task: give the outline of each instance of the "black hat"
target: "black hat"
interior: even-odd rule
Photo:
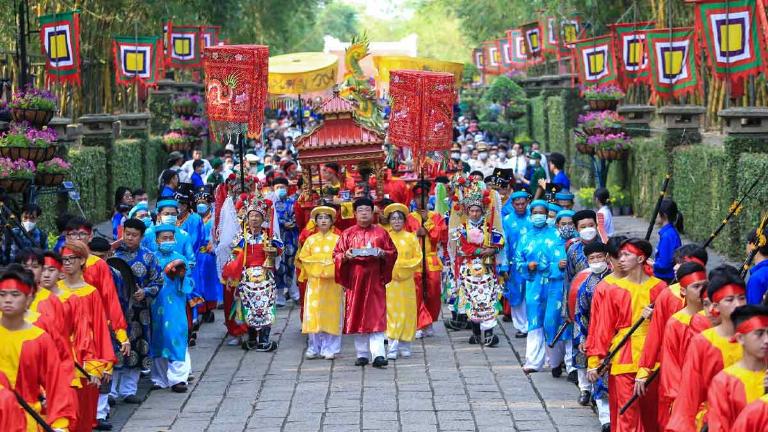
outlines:
[[[104,253],[110,251],[111,246],[110,242],[106,239],[102,237],[94,237],[88,244],[89,249],[94,252],[100,252]]]
[[[287,178],[283,177],[274,177],[272,180],[272,186],[277,185],[279,184],[287,186],[289,185],[289,182]]]
[[[584,256],[588,256],[594,253],[607,253],[607,247],[605,244],[595,241],[597,242],[592,242],[588,244],[584,244],[583,251]]]
[[[596,214],[593,210],[585,209],[586,210],[581,210],[576,212],[572,218],[574,225],[578,226],[578,221],[586,219],[591,219],[596,222],[597,219]]]
[[[363,206],[367,206],[371,208],[372,209],[374,209],[374,205],[373,201],[369,198],[365,197],[361,197],[354,201],[353,205],[353,209],[355,210],[359,207]]]

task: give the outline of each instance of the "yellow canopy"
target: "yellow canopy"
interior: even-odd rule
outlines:
[[[453,73],[456,87],[460,87],[464,65],[461,63],[437,60],[428,58],[399,56],[373,56],[373,60],[377,73],[377,80],[383,82],[389,82],[389,75],[391,70],[421,70],[428,71]]]
[[[275,56],[269,58],[269,76],[268,91],[272,94],[301,94],[325,90],[336,84],[336,80],[338,68],[338,56],[317,52],[301,52]]]

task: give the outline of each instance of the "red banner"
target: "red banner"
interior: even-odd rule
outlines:
[[[228,45],[205,48],[203,63],[205,74],[207,113],[210,120],[215,121],[247,124],[247,135],[251,138],[258,138],[261,132],[267,95],[269,47],[260,45]]]
[[[390,72],[390,91],[392,107],[389,125],[389,141],[399,147],[411,147],[415,160],[420,160],[426,152],[450,150],[452,139],[452,128],[453,106],[455,100],[454,79],[452,74],[437,72],[404,70]]]

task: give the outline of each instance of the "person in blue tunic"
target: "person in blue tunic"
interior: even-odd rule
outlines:
[[[561,191],[555,193],[555,201],[557,205],[566,210],[572,210],[574,206],[575,195],[568,191]]]
[[[654,276],[669,283],[675,278],[674,265],[674,251],[682,245],[680,237],[680,233],[684,233],[683,216],[678,210],[677,204],[672,199],[664,199],[661,203],[656,221],[656,225],[660,226],[659,233],[659,240],[653,262],[653,270]]]
[[[552,201],[548,203],[547,224],[550,228],[555,226],[555,218],[558,213],[564,209]]]
[[[510,305],[512,325],[517,329],[516,338],[523,338],[527,335],[528,327],[524,300],[525,280],[520,272],[514,271],[515,253],[519,239],[531,228],[530,213],[528,209],[529,195],[524,189],[512,193],[508,202],[513,210],[503,218],[502,224],[506,238],[504,255],[506,259],[505,265],[500,266],[500,271],[505,278],[504,295]]]
[[[765,294],[768,289],[768,246],[764,245],[758,248],[753,261],[754,264],[749,273],[750,275],[747,284],[746,295],[748,304],[762,304],[764,300]],[[748,249],[748,253],[752,252],[752,248],[758,247],[757,229],[750,234]],[[768,230],[761,235],[768,236]]]
[[[196,212],[202,218],[203,226],[202,236],[199,241],[196,253],[196,264],[193,274],[196,290],[201,293],[205,301],[200,307],[204,322],[214,322],[214,311],[223,298],[223,289],[217,273],[216,258],[214,253],[212,240],[213,218],[213,210],[211,206],[213,198],[208,189],[204,187],[195,192]]]
[[[573,241],[567,243],[566,248],[567,261],[566,272],[566,282],[569,286],[576,274],[588,267],[587,259],[583,251],[585,245],[600,241],[597,235],[597,220],[596,213],[592,210],[580,210],[574,214],[573,219],[574,225],[578,235]]]
[[[565,278],[566,261],[565,246],[567,241],[571,239],[574,234],[573,221],[574,212],[570,210],[560,210],[555,218],[555,229],[553,233],[554,247],[550,249],[550,268],[547,283],[546,303],[544,318],[544,336],[546,344],[546,353],[552,367],[551,371],[553,376],[557,378],[562,374],[563,365],[570,371],[572,367],[572,351],[569,346],[572,335],[572,326],[568,325],[556,343],[554,340],[557,333],[565,322],[565,301],[567,293]]]
[[[171,224],[156,225],[153,231],[156,239],[158,263],[163,270],[164,282],[151,307],[152,329],[150,351],[153,358],[152,371],[152,381],[157,388],[171,388],[174,392],[182,393],[187,391],[187,382],[191,369],[191,360],[188,349],[188,335],[186,303],[187,295],[192,292],[191,271],[184,256],[176,252],[176,226]]]
[[[285,291],[288,290],[290,296],[294,301],[299,302],[299,294],[298,287],[295,281],[295,262],[294,258],[297,250],[299,230],[298,230],[294,211],[295,197],[288,194],[288,179],[283,177],[276,177],[271,181],[274,193],[274,207],[277,215],[283,247],[282,257],[275,273],[277,292],[276,305],[280,307],[286,304]]]
[[[526,311],[528,322],[528,331],[524,371],[528,373],[535,372],[542,368],[545,360],[544,317],[547,292],[547,280],[553,267],[551,261],[552,257],[551,250],[555,248],[556,244],[554,229],[548,226],[546,221],[548,208],[547,202],[542,200],[535,200],[529,205],[531,226],[518,242],[515,254],[515,264],[516,270],[525,280],[525,295]]]
[[[122,229],[122,225],[127,213],[134,204],[134,199],[131,190],[125,186],[120,186],[115,190],[114,209],[114,213],[111,221],[112,223],[112,230],[113,240],[117,240],[121,237]]]
[[[128,358],[123,360],[123,368],[115,368],[110,395],[115,398],[121,398],[124,402],[133,404],[141,402],[136,394],[141,369],[150,369],[151,361],[143,361],[145,358],[151,360],[148,353],[151,330],[150,324],[151,320],[150,304],[157,295],[164,282],[162,269],[154,253],[140,245],[146,229],[144,222],[135,218],[125,220],[123,230],[123,236],[118,245],[114,256],[125,261],[133,272],[138,288],[135,292],[132,299],[123,298],[123,291],[119,292],[124,309],[129,331],[129,337],[136,349]]]
[[[188,184],[185,184],[176,191],[175,199],[178,203],[178,213],[176,225],[188,234],[191,245],[193,251],[197,251],[201,245],[201,239],[204,235],[204,225],[201,216],[196,213],[193,202],[193,193],[189,188]]]
[[[161,173],[160,180],[160,187],[158,197],[158,199],[172,199],[180,182],[179,178],[178,171],[170,169],[166,169]]]

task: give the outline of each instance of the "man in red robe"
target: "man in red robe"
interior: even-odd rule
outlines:
[[[6,376],[0,371],[0,430],[7,432],[24,432],[27,430],[26,423],[26,416],[24,411],[18,402],[13,392]]]
[[[442,289],[441,282],[443,266],[437,251],[441,245],[446,249],[448,237],[448,229],[443,216],[434,211],[427,211],[426,207],[429,200],[430,183],[425,181],[413,187],[417,210],[410,213],[406,220],[406,230],[416,234],[425,249],[426,263],[421,267],[426,267],[427,273],[426,293],[422,292],[423,288],[422,281],[423,268],[419,268],[415,276],[415,281],[418,292],[417,299],[418,304],[423,301],[430,318],[424,329],[420,324],[416,337],[425,336],[432,336],[434,332],[431,324],[440,318]]]
[[[43,412],[39,396],[46,395],[45,419],[54,429],[69,430],[74,424],[77,408],[74,392],[69,385],[68,379],[62,372],[61,358],[49,334],[25,320],[28,305],[34,294],[34,276],[18,264],[11,264],[0,277],[0,310],[2,314],[0,321],[0,371],[8,380],[8,385],[39,413]],[[37,431],[37,426],[31,416],[27,415],[27,431]]]
[[[659,370],[659,412],[658,419],[661,430],[668,424],[672,406],[677,396],[682,376],[682,367],[685,360],[684,357],[692,337],[711,326],[709,319],[702,313],[703,307],[703,296],[706,290],[707,280],[705,268],[694,261],[681,264],[676,273],[677,279],[684,295],[685,307],[676,313],[667,321],[660,349],[660,362],[663,367]]]
[[[692,338],[684,359],[682,374],[684,378],[680,383],[679,393],[672,408],[671,416],[665,430],[669,432],[688,432],[700,429],[706,410],[707,390],[711,381],[717,373],[741,359],[742,355],[742,346],[731,340],[735,333],[731,315],[736,308],[746,304],[746,292],[745,283],[739,277],[738,269],[725,265],[710,271],[707,293],[711,301],[710,313],[720,318],[721,322],[717,326],[703,331]]]
[[[761,305],[745,305],[735,309],[731,316],[735,329],[735,335],[736,339],[743,349],[743,358],[733,365],[724,369],[713,378],[708,390],[708,401],[709,409],[707,421],[710,432],[730,432],[733,424],[741,411],[749,404],[764,394],[765,390],[764,385],[768,363],[768,307]]]
[[[768,430],[768,393],[746,406],[741,412],[731,428],[731,432],[751,432]]]
[[[620,416],[618,411],[635,393],[635,375],[639,368],[638,364],[648,330],[649,305],[653,303],[661,291],[668,288],[666,283],[645,273],[644,267],[648,258],[652,253],[652,246],[647,241],[639,239],[628,239],[621,246],[619,256],[619,264],[626,273],[626,277],[615,281],[608,298],[611,305],[598,311],[597,326],[590,329],[590,334],[595,333],[602,335],[594,339],[599,342],[589,348],[588,369],[588,377],[591,382],[596,382],[598,375],[597,369],[612,347],[628,333],[630,328],[642,317],[647,318],[634,333],[613,359],[610,371],[608,388],[611,419],[611,430],[621,432],[651,432],[657,430],[656,420],[657,402],[655,385],[649,388],[647,394]]]
[[[346,308],[344,334],[355,334],[355,343],[357,358],[355,365],[364,367],[373,357],[373,366],[381,368],[387,365],[384,343],[386,326],[386,296],[385,285],[391,281],[394,264],[397,258],[397,251],[387,231],[377,225],[373,224],[374,204],[369,198],[360,198],[353,203],[357,224],[343,231],[333,252],[336,282],[346,289]]]

